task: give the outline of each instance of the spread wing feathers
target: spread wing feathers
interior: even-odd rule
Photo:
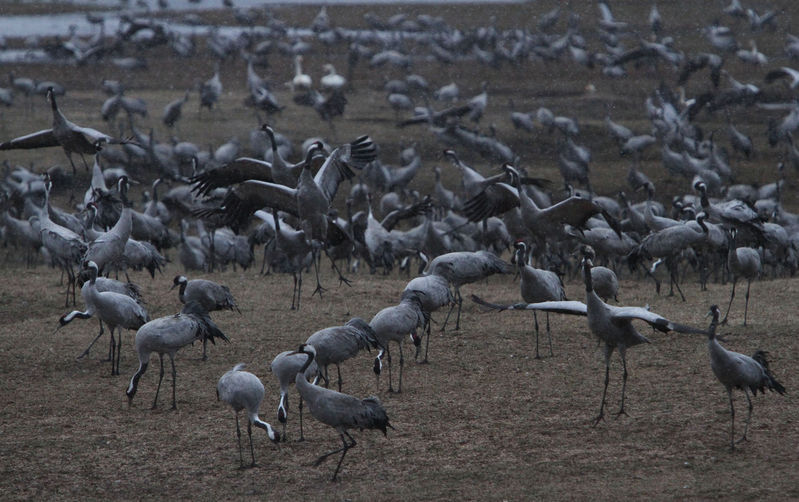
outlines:
[[[190,182],[194,184],[192,190],[200,195],[206,195],[213,190],[217,188],[229,186],[236,183],[240,183],[249,180],[256,180],[268,182],[273,182],[271,163],[253,158],[245,157],[240,157],[222,167],[211,169],[190,178]]]
[[[587,315],[587,306],[583,302],[566,300],[562,301],[550,301],[533,303],[499,304],[494,304],[486,301],[475,295],[471,295],[472,301],[480,305],[492,310],[502,311],[507,310],[535,310],[573,315]]]
[[[541,213],[546,213],[549,220],[556,223],[567,224],[579,228],[584,227],[588,219],[597,214],[603,213],[601,207],[589,200],[576,196],[572,196],[558,203],[543,209]]]
[[[43,130],[13,139],[6,142],[0,143],[0,150],[21,149],[34,149],[38,148],[60,146],[60,144],[53,134],[53,128]]]
[[[505,183],[497,183],[491,185],[467,201],[463,207],[463,211],[469,220],[474,222],[483,220],[490,217],[500,215],[514,208],[519,206],[519,198],[517,189]]]
[[[353,169],[359,170],[376,158],[376,147],[369,136],[361,136],[351,143],[342,146],[335,149],[320,168],[313,179],[322,190],[330,202],[334,199],[339,183],[345,179],[351,179],[354,175]]]
[[[203,218],[213,217],[218,215],[222,216],[224,223],[233,226],[241,227],[243,222],[256,211],[264,207],[269,207],[298,216],[298,210],[296,197],[297,189],[274,183],[254,180],[247,180],[230,189],[219,207],[192,211],[195,216]]]
[[[396,209],[387,214],[380,223],[386,230],[391,231],[401,220],[411,218],[428,211],[431,209],[431,203],[429,197],[425,197],[422,201],[416,202],[408,206]]]
[[[611,318],[615,324],[622,324],[630,322],[632,320],[641,320],[650,324],[653,328],[663,332],[675,331],[682,333],[707,334],[706,330],[700,329],[685,325],[674,323],[653,312],[641,307],[619,307],[608,305],[607,308],[609,309]]]

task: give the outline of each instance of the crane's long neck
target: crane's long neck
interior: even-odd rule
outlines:
[[[592,280],[591,271],[592,265],[590,260],[584,260],[583,263],[584,282],[585,284],[586,293],[590,293],[593,292]]]
[[[187,285],[187,281],[181,281],[179,285],[179,298],[181,302],[181,303],[186,303],[185,292]]]
[[[269,423],[262,421],[258,416],[257,412],[253,411],[248,413],[250,422],[257,427],[264,429],[267,433],[270,440],[273,441],[277,441],[278,437],[277,433],[272,427]]]
[[[314,354],[309,352],[300,352],[307,356],[307,360],[300,369],[299,369],[295,378],[295,384],[303,399],[310,392],[312,392],[314,387],[306,378],[305,373],[313,362],[314,358]]]
[[[149,364],[148,362],[143,362],[141,355],[140,356],[140,363],[139,367],[137,371],[132,377],[130,381],[129,385],[126,391],[127,396],[129,405],[130,405],[137,391],[138,383],[141,376],[146,371]],[[149,358],[149,353],[147,357]]]

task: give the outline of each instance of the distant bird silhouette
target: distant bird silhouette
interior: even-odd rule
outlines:
[[[247,430],[250,442],[252,462],[250,467],[256,466],[251,432],[252,424],[263,429],[267,432],[270,441],[279,442],[280,436],[269,423],[262,421],[258,416],[258,409],[264,396],[264,387],[258,376],[243,370],[245,364],[239,363],[231,370],[225,373],[219,380],[217,386],[217,399],[229,404],[235,412],[236,426],[240,457],[240,468],[244,467],[241,444],[241,433],[239,425],[239,412],[245,408],[248,416]]]

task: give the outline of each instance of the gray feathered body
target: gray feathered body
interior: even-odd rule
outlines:
[[[305,342],[314,346],[317,351],[315,362],[323,368],[330,364],[338,364],[357,355],[362,350],[378,347],[379,343],[372,327],[360,318],[356,317],[347,322],[346,325],[325,328],[314,333]]]
[[[452,284],[457,287],[463,284],[472,283],[497,273],[508,274],[513,272],[513,266],[490,252],[481,250],[476,252],[465,251],[448,253],[437,257],[431,261],[429,270],[430,274],[443,276]]]
[[[449,305],[455,302],[448,280],[444,276],[434,274],[416,277],[407,283],[404,291],[419,291],[423,293],[420,297],[422,308],[425,312],[430,313],[435,311],[444,306]]]
[[[420,296],[413,291],[406,291],[398,305],[387,307],[379,311],[372,319],[369,324],[374,331],[376,337],[382,347],[387,348],[388,342],[393,341],[401,343],[408,334],[416,333],[417,328],[424,325],[425,316],[423,312]]]
[[[386,435],[389,422],[386,412],[377,396],[361,399],[329,389],[311,384],[300,374],[296,375],[296,384],[301,396],[306,403],[312,415],[321,422],[334,428],[342,434],[349,429],[379,429]]]

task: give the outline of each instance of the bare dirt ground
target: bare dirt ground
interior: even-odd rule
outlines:
[[[318,455],[341,445],[335,432],[306,415],[306,441],[298,443],[297,396],[292,395],[287,441],[275,447],[259,429],[254,432],[257,468],[240,470],[232,412],[214,396],[217,378],[241,361],[268,387],[260,418],[275,424],[278,390],[267,365],[277,353],[294,348],[316,330],[360,316],[368,320],[381,308],[396,303],[408,277],[355,274],[352,287],[335,287],[335,277],[326,269],[322,280],[329,290],[322,298],[310,298],[312,278],[308,276],[301,311],[290,311],[291,277],[280,275],[260,276],[255,269],[198,275],[229,285],[243,311],[212,314],[232,342],[209,347],[209,359],[202,363],[199,343],[177,355],[177,411],[169,411],[171,381],[168,364],[157,409],[151,410],[158,374],[154,359],[130,408],[124,391],[137,366],[132,332],[125,333],[120,377],[110,377],[105,336],[85,360],[74,360],[98,331],[96,320],[77,321],[55,333],[58,317],[65,312],[58,272],[43,265],[27,270],[12,249],[1,266],[0,307],[0,491],[2,499],[228,499],[386,500],[673,499],[796,499],[799,434],[794,397],[799,349],[795,336],[796,280],[766,276],[753,284],[748,326],[742,327],[743,288],[734,302],[730,326],[723,328],[728,348],[749,354],[760,348],[770,352],[773,370],[789,393],[756,397],[748,441],[731,454],[727,395],[710,370],[705,339],[698,336],[654,333],[640,326],[653,343],[628,351],[627,416],[613,417],[621,392],[621,362],[613,355],[606,421],[592,428],[602,392],[604,357],[582,318],[552,315],[554,358],[533,359],[532,315],[525,313],[485,313],[466,300],[460,331],[433,332],[429,365],[417,365],[408,346],[402,394],[388,394],[385,374],[377,390],[370,354],[364,354],[342,366],[345,392],[358,396],[379,395],[395,428],[384,438],[376,431],[353,434],[359,445],[348,453],[338,483],[329,482],[335,458],[319,467],[309,466]],[[677,80],[673,70],[631,69],[631,77],[615,81],[569,63],[531,63],[517,70],[506,66],[492,75],[479,65],[418,68],[437,87],[455,79],[476,94],[483,79],[492,81],[492,102],[487,118],[539,175],[558,181],[556,138],[541,130],[529,135],[511,131],[506,100],[527,111],[543,105],[580,118],[584,140],[594,151],[594,187],[613,196],[627,168],[601,127],[605,114],[643,131],[648,128],[642,102],[661,79]],[[72,120],[101,129],[99,80],[124,77],[133,95],[147,99],[157,133],[160,108],[196,82],[211,76],[213,61],[207,56],[184,61],[154,50],[147,72],[123,74],[107,67],[14,66],[19,74],[60,79],[70,90],[61,107]],[[346,118],[336,125],[339,142],[368,131],[381,146],[383,158],[392,163],[401,144],[416,140],[429,164],[442,164],[440,145],[420,130],[397,130],[382,89],[383,75],[360,66]],[[244,108],[244,63],[227,62],[221,108],[201,118],[196,115],[196,92],[187,106],[183,134],[197,143],[217,145],[235,133],[243,139],[254,125],[251,111]],[[675,321],[705,327],[710,304],[726,305],[730,285],[714,283],[703,293],[691,273],[682,285],[688,301],[656,295],[651,283],[626,273],[619,296],[622,304],[643,305]],[[554,5],[529,4],[507,7],[384,7],[378,14],[429,12],[453,16],[467,28],[496,15],[499,27],[529,22]],[[750,110],[735,110],[734,122],[755,137],[762,151],[751,161],[737,160],[738,181],[773,181],[777,154],[764,144],[765,121]],[[141,272],[131,276],[142,288],[152,317],[171,315],[181,308],[175,291],[168,290],[180,266],[172,262],[155,280]],[[697,6],[658,6],[686,52],[704,46],[698,30],[714,17]],[[309,135],[330,133],[312,111],[291,106],[275,120],[276,128],[298,142]],[[49,112],[40,103],[30,116],[17,107],[3,112],[0,134],[11,137],[49,126]],[[688,180],[667,178],[654,149],[643,160],[643,168],[656,182],[660,199],[690,190]],[[519,284],[510,277],[497,277],[462,289],[494,301],[517,301]],[[59,150],[4,155],[14,163],[66,164]],[[650,5],[618,1],[614,14],[643,24]],[[364,8],[330,8],[333,22],[359,24]],[[783,30],[757,35],[760,49],[781,52]],[[289,60],[276,55],[268,76],[278,83],[289,79]],[[292,23],[308,23],[316,8],[275,10]],[[346,54],[315,52],[307,65],[318,70],[326,57],[343,62]],[[742,431],[747,401],[736,392],[736,434]],[[740,79],[763,75],[730,60],[728,69]],[[787,205],[795,212],[795,173],[788,173]],[[583,299],[581,282],[569,279],[566,293],[573,299]],[[421,172],[414,187],[428,191],[433,171]],[[722,116],[701,117],[708,130],[725,122]],[[581,12],[584,24],[598,16],[592,4]],[[486,173],[497,166],[463,155]],[[455,173],[445,169],[448,186],[455,186]],[[594,95],[583,92],[587,82],[597,86]],[[75,186],[84,186],[87,174],[80,172]],[[278,91],[284,103],[291,103],[287,91]]]

